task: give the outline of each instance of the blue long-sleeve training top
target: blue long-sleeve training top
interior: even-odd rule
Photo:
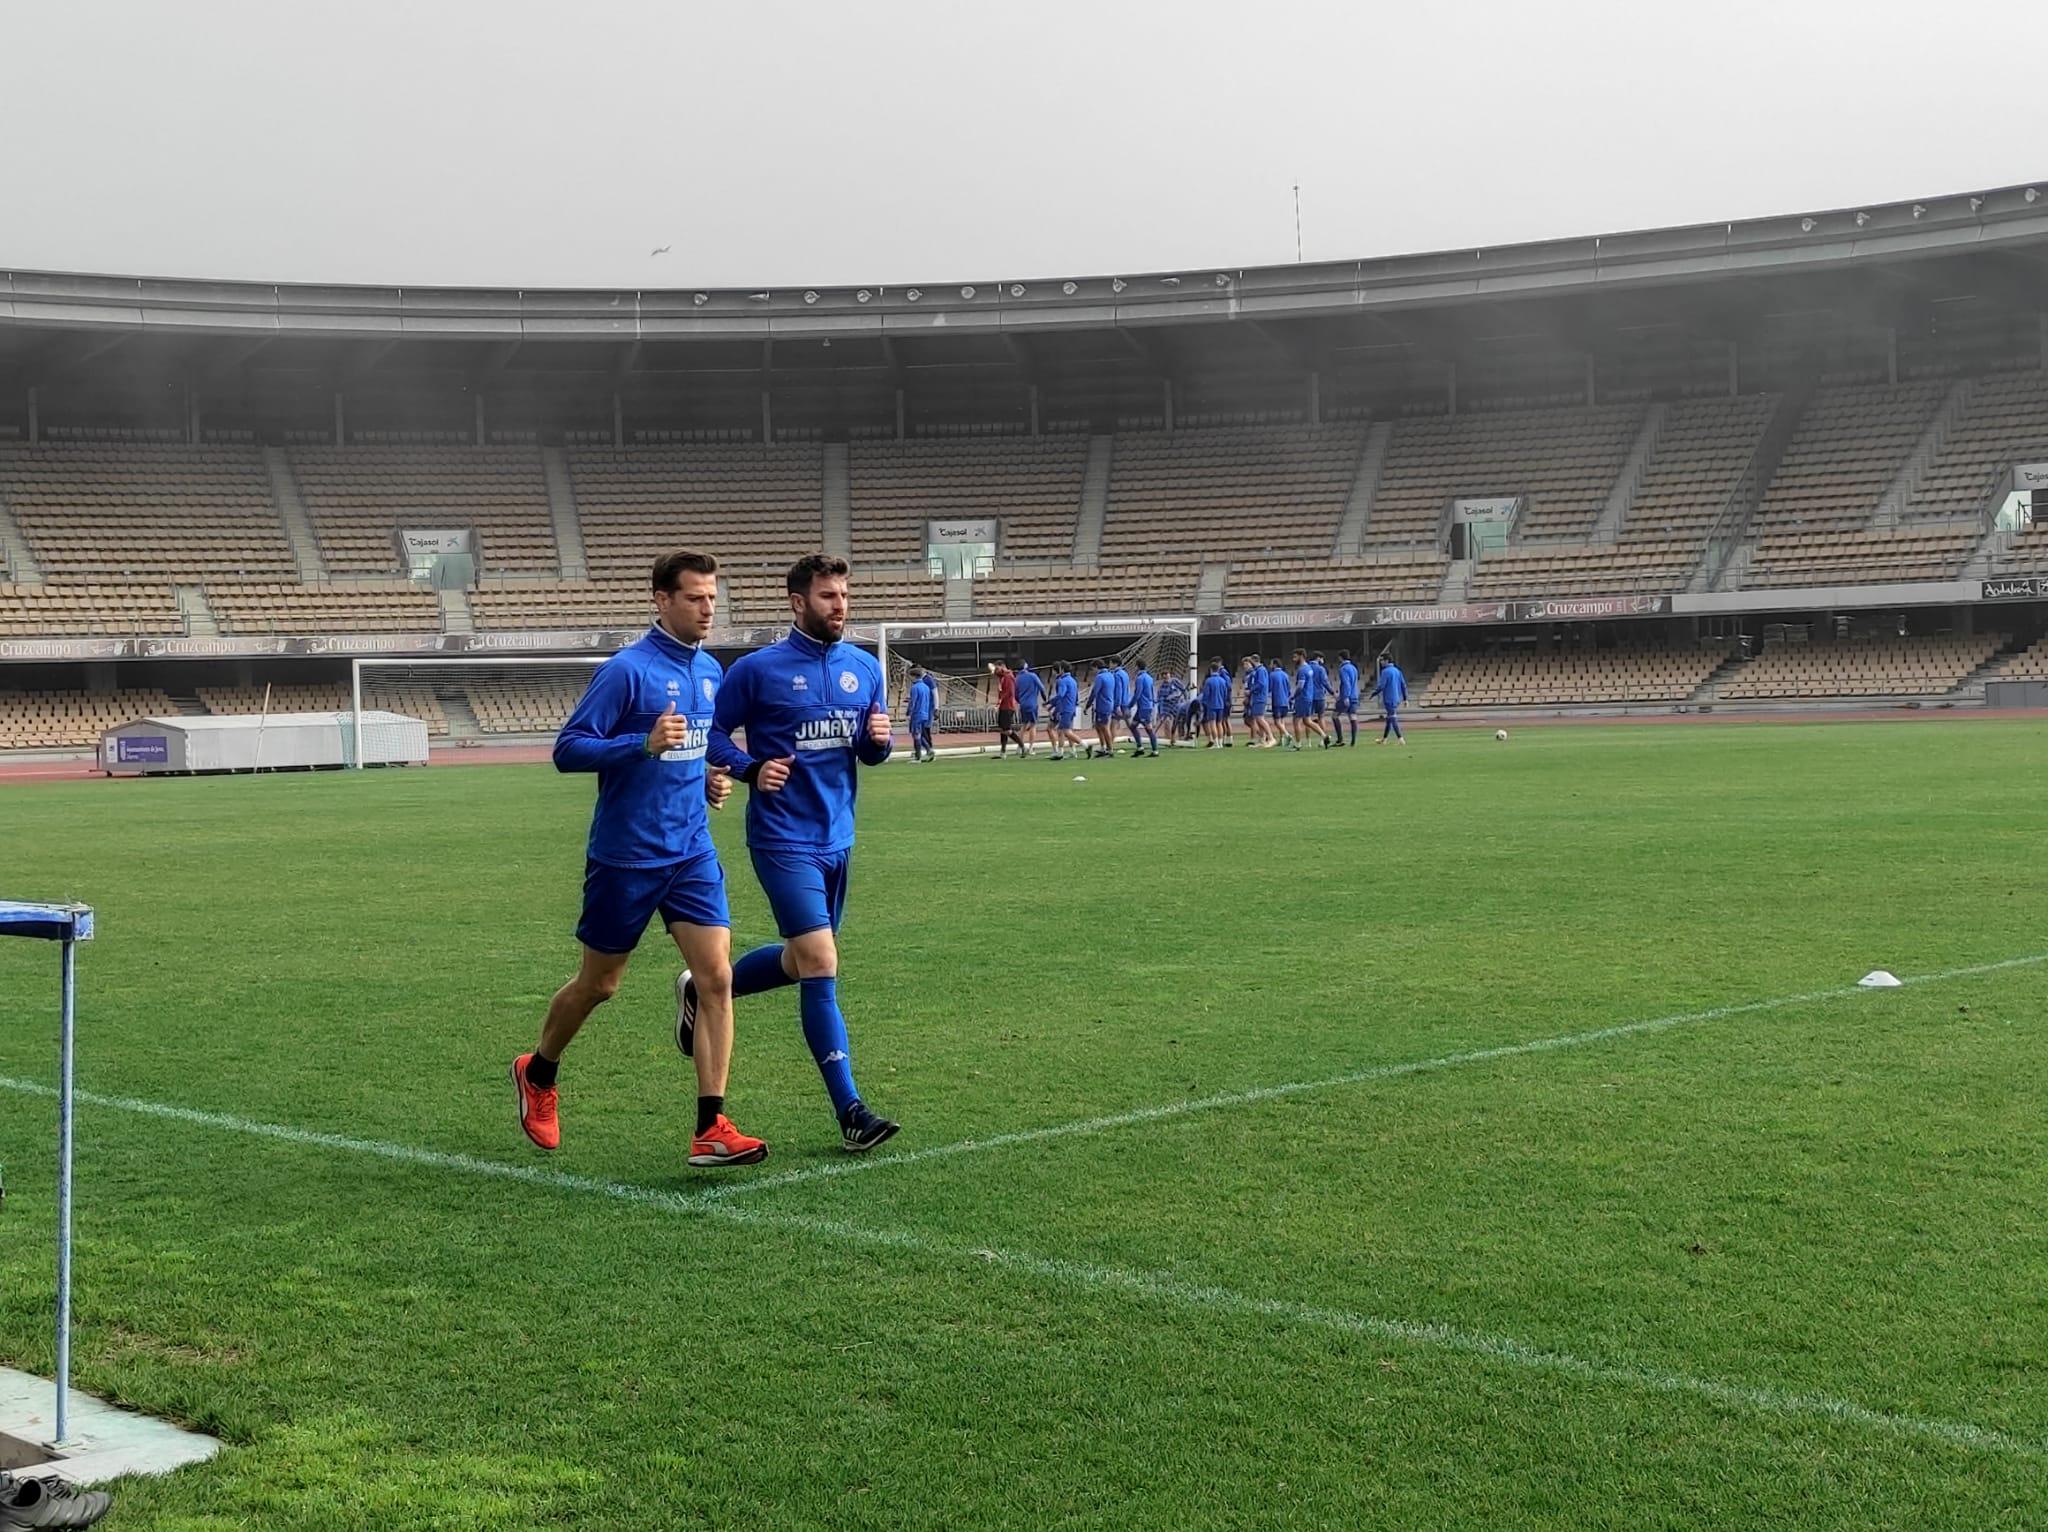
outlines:
[[[1156,701],[1156,681],[1149,671],[1137,673],[1134,684],[1134,703],[1137,708],[1149,711],[1154,708]]]
[[[1391,708],[1403,704],[1408,696],[1404,675],[1396,665],[1388,664],[1382,670],[1378,678],[1377,689],[1383,706]]]
[[[935,712],[935,690],[928,675],[914,681],[909,690],[907,699],[908,721],[913,727],[931,722]]]
[[[1292,692],[1286,672],[1277,664],[1267,669],[1267,687],[1272,708],[1276,712],[1285,709],[1291,704]]]
[[[1034,710],[1038,708],[1044,692],[1044,682],[1038,674],[1026,665],[1015,674],[1016,691],[1019,707],[1026,710]]]
[[[589,860],[619,867],[663,866],[711,851],[704,783],[708,739],[723,672],[718,660],[656,628],[599,665],[579,703],[557,736],[552,758],[559,772],[596,772],[598,791],[587,850]],[[682,742],[654,758],[646,754],[647,737],[671,703],[687,724]]]
[[[1133,692],[1131,673],[1126,669],[1120,667],[1113,672],[1115,706],[1121,709],[1127,709],[1131,703]]]
[[[1266,673],[1263,666],[1252,666],[1245,672],[1244,681],[1245,705],[1249,708],[1263,707],[1266,703],[1268,692]]]
[[[875,657],[846,642],[822,643],[794,628],[784,640],[736,660],[718,690],[709,740],[709,761],[743,777],[767,759],[794,757],[788,782],[772,793],[752,786],[747,803],[747,836],[749,847],[837,852],[853,846],[857,762],[877,765],[888,758],[892,746],[869,741],[867,719],[872,712],[886,709],[883,672]],[[742,729],[747,737],[744,751],[731,738]]]
[[[1212,671],[1205,679],[1203,687],[1203,704],[1205,712],[1213,717],[1228,712],[1230,703],[1230,682],[1228,676]]]
[[[1079,705],[1079,682],[1073,674],[1067,673],[1059,676],[1055,682],[1054,703],[1057,710],[1068,713],[1076,711]]]
[[[1110,671],[1098,671],[1091,684],[1089,705],[1092,712],[1106,720],[1115,707],[1116,691],[1115,683]]]
[[[1357,666],[1352,662],[1347,660],[1340,665],[1338,679],[1338,693],[1340,702],[1346,705],[1354,705],[1360,700],[1360,678]]]

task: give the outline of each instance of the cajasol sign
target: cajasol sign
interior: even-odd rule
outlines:
[[[469,554],[474,552],[474,532],[469,529],[447,529],[409,530],[399,532],[403,550],[409,556],[421,556],[441,554]]]

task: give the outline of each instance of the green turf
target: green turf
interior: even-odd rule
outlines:
[[[0,794],[0,894],[90,900],[102,934],[82,958],[82,1082],[89,1090],[615,1184],[531,1183],[94,1106],[81,1114],[77,1366],[80,1385],[224,1435],[217,1462],[118,1490],[123,1527],[909,1526],[2034,1527],[2048,1523],[2047,963],[1766,1009],[728,1195],[708,1214],[693,1194],[842,1160],[787,991],[743,1003],[732,1111],[775,1146],[769,1165],[708,1183],[684,1169],[690,1084],[668,1038],[669,961],[656,941],[564,1065],[564,1150],[540,1157],[516,1133],[504,1071],[569,965],[590,785],[535,768],[19,787]],[[885,1154],[1842,986],[1880,965],[1910,976],[2048,952],[2048,797],[2037,791],[2048,725],[1983,721],[1936,726],[1634,727],[1426,733],[1406,751],[892,767],[869,778],[841,986],[864,1090],[907,1128]],[[0,1362],[48,1367],[51,1102],[0,1089]],[[51,1079],[53,954],[20,942],[0,950],[0,1076]],[[721,820],[740,946],[769,934],[730,813]]]

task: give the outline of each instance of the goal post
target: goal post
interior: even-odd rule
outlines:
[[[1176,674],[1191,685],[1198,674],[1200,623],[1195,615],[997,620],[974,622],[880,625],[876,647],[885,672],[891,717],[900,727],[906,715],[906,696],[913,669],[922,667],[938,679],[934,734],[990,734],[995,728],[996,695],[988,667],[997,660],[1024,659],[1045,675],[1048,696],[1041,704],[1041,725],[1048,720],[1053,666],[1062,660],[1071,665],[1081,686],[1084,709],[1088,674],[1093,667],[1145,664],[1162,684]]]
[[[381,720],[392,713],[425,722],[430,744],[439,746],[550,745],[588,685],[593,672],[610,654],[551,656],[494,656],[389,658],[353,658],[344,725],[347,765],[355,770],[390,759],[393,742],[383,737],[395,727]]]

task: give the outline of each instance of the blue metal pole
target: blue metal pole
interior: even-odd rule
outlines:
[[[68,1440],[68,1404],[70,1361],[70,1319],[71,1295],[75,974],[75,942],[67,937],[61,944],[62,990],[60,1044],[59,1123],[59,1155],[57,1193],[57,1269],[55,1433],[58,1444]]]

